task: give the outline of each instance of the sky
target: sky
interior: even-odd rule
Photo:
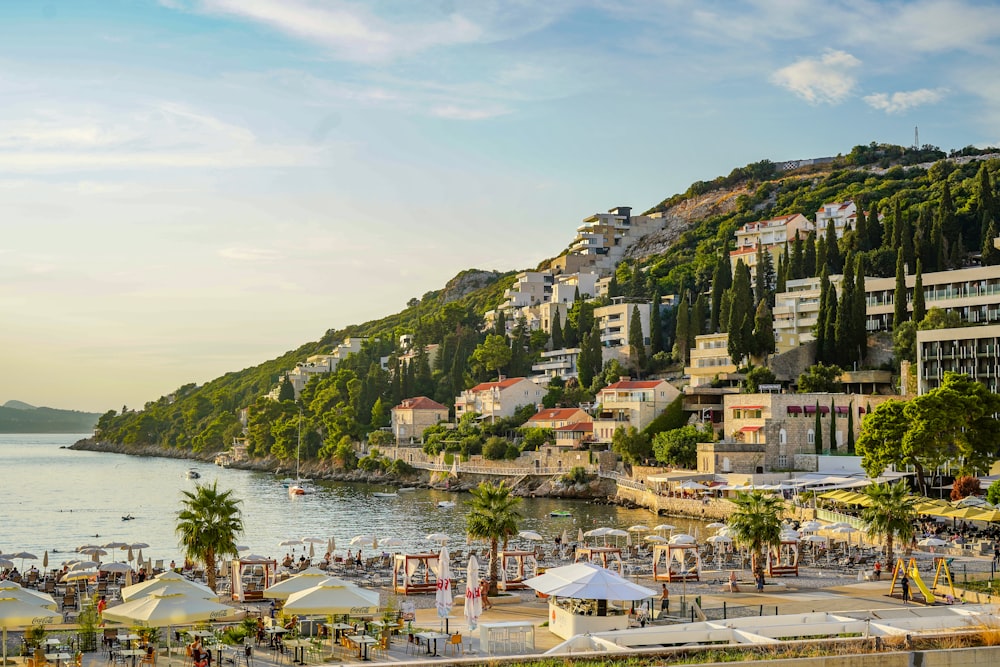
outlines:
[[[922,142],[948,149],[1000,143],[1000,6],[986,1],[730,0],[435,0],[6,0],[0,6],[0,403],[14,399],[41,406],[91,411],[139,407],[189,382],[201,383],[280,355],[333,329],[394,313],[465,269],[524,270],[565,249],[583,217],[621,204],[641,212],[698,180],[708,180],[750,162],[836,155],[872,141],[911,145],[916,125]]]

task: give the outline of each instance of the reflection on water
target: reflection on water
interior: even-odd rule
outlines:
[[[453,543],[465,543],[465,494],[422,489],[388,498],[373,497],[372,493],[393,490],[385,486],[324,482],[316,482],[317,494],[290,498],[275,475],[222,468],[180,460],[74,451],[60,448],[84,437],[69,435],[0,435],[0,470],[4,480],[0,494],[0,517],[3,521],[0,552],[29,551],[41,557],[44,550],[50,550],[50,563],[59,563],[66,558],[51,552],[67,552],[84,543],[145,542],[151,546],[142,552],[153,559],[180,558],[173,524],[183,490],[192,490],[195,484],[216,482],[242,499],[246,532],[240,541],[256,553],[279,556],[288,550],[277,545],[285,539],[309,537],[334,538],[340,551],[346,549],[352,536],[364,533],[401,539],[406,550],[426,550],[434,546],[424,538],[432,531],[453,535]],[[565,530],[572,541],[579,531],[601,526],[624,528],[634,525],[672,524],[684,531],[705,534],[704,523],[674,518],[659,518],[650,512],[569,500],[525,499],[520,510],[524,518],[519,528],[539,532],[549,543]],[[571,518],[552,518],[549,512],[562,509],[571,511]],[[456,507],[444,510],[435,506],[440,500],[456,500]],[[186,471],[193,467],[202,474],[199,480],[186,479]],[[121,516],[130,514],[136,519],[122,522]],[[112,555],[124,560],[125,551]]]

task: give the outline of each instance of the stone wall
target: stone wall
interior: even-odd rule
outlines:
[[[668,497],[656,493],[648,489],[641,490],[619,485],[616,494],[617,498],[648,508],[656,513],[671,516],[681,516],[710,519],[724,519],[732,513],[734,506],[731,502],[719,499],[710,499],[706,501],[692,499]]]

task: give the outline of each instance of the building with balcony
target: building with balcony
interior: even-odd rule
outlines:
[[[593,421],[592,416],[580,408],[543,408],[530,418],[523,426],[525,428],[543,428],[554,429],[580,422],[585,422],[589,423]]]
[[[494,382],[484,382],[462,392],[455,400],[455,415],[457,420],[469,413],[477,413],[484,419],[510,418],[518,408],[527,405],[539,405],[546,392],[545,388],[525,378],[519,378],[503,378]]]
[[[632,300],[626,297],[615,297],[611,305],[594,308],[594,317],[598,327],[605,362],[615,357],[624,363],[628,361],[631,351],[629,346],[631,321],[633,308],[638,308],[644,346],[649,344],[649,320],[651,309],[651,303]]]
[[[593,438],[593,431],[594,425],[592,421],[582,421],[568,424],[554,429],[553,433],[556,447],[577,449],[585,447]]]
[[[612,272],[624,256],[626,250],[641,237],[649,233],[662,229],[664,223],[662,214],[632,216],[630,207],[621,206],[611,209],[606,213],[596,213],[583,219],[583,224],[578,227],[576,236],[570,245],[568,254],[586,258],[588,266],[592,266],[600,275],[607,275]],[[569,260],[562,260],[562,264],[568,264]]]
[[[734,271],[739,260],[750,268],[751,275],[755,275],[758,247],[762,247],[771,254],[775,266],[777,265],[778,257],[785,252],[786,244],[798,236],[804,237],[813,227],[813,223],[799,213],[768,220],[747,223],[735,232],[736,248],[730,252],[730,260]]]
[[[992,392],[1000,392],[1000,323],[981,326],[917,331],[916,356],[918,394],[922,394],[941,385],[945,373],[949,371],[965,374],[984,385]]]
[[[578,376],[578,368],[577,364],[581,348],[575,348],[563,348],[555,350],[542,352],[540,361],[532,366],[532,371],[550,378],[557,377],[564,379]]]
[[[413,398],[404,399],[400,404],[391,409],[391,429],[396,441],[397,445],[414,444],[422,441],[424,431],[429,427],[448,420],[448,408],[441,404],[426,397],[421,396]]]
[[[829,222],[833,220],[835,234],[838,239],[842,238],[846,231],[857,227],[857,211],[856,204],[852,201],[825,203],[817,210],[815,215],[817,235],[825,234]],[[883,215],[879,214],[879,220],[883,219]],[[871,216],[871,211],[865,213]]]
[[[775,295],[775,306],[772,311],[777,354],[783,353],[815,339],[813,331],[818,319],[821,293],[819,276],[787,281],[786,291]],[[842,275],[829,276],[831,283],[839,297]],[[869,280],[873,280],[866,277],[866,285]]]
[[[939,308],[947,312],[956,312],[963,322],[970,324],[1000,324],[1000,266],[986,266],[921,274],[926,308]],[[895,277],[889,278],[866,278],[866,325],[869,332],[891,330],[894,311]],[[916,275],[907,275],[905,279],[907,292],[907,310],[912,313],[912,296]]]
[[[295,398],[298,399],[302,390],[313,375],[331,373],[336,369],[339,363],[350,355],[361,351],[363,343],[368,339],[362,338],[346,338],[328,354],[313,355],[307,358],[305,362],[300,362],[285,374],[291,383],[295,392]],[[273,400],[277,400],[280,390],[280,382],[279,385],[271,390],[267,396]]]
[[[616,429],[634,427],[641,431],[654,419],[675,399],[680,395],[680,391],[665,380],[632,380],[623,378],[601,390],[596,398],[600,408],[594,419],[593,433],[595,442],[610,443]]]
[[[690,365],[684,368],[684,374],[690,376],[690,386],[698,387],[711,385],[717,378],[721,378],[737,372],[737,367],[731,360],[728,350],[728,333],[715,333],[696,336],[694,346],[690,351]]]

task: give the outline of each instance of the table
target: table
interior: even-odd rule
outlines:
[[[366,635],[351,635],[346,638],[359,646],[359,656],[364,661],[369,661],[368,652],[368,647],[373,644],[377,643],[377,640],[373,637]]]
[[[293,648],[293,662],[300,665],[306,664],[305,663],[304,657],[305,649],[310,646],[310,641],[307,639],[289,639],[284,642],[284,646]]]
[[[274,649],[278,644],[282,634],[289,632],[289,630],[280,626],[272,626],[265,629],[265,634],[269,636],[269,645]]]
[[[498,622],[480,623],[480,649],[485,654],[495,653],[499,648],[505,652],[509,651],[509,640],[511,633],[525,633],[525,649],[535,650],[534,635],[534,624],[529,621],[509,621],[507,622]]]
[[[45,654],[46,661],[47,660],[56,662],[57,667],[61,667],[63,661],[68,661],[72,659],[72,656],[68,653],[63,653],[49,653]]]
[[[127,643],[129,648],[131,648],[131,642],[139,640],[141,638],[135,634],[118,634],[117,638],[120,643]]]
[[[145,656],[147,652],[145,649],[127,649],[119,651],[119,655],[126,657],[131,657],[133,666],[135,665],[137,661],[136,659],[139,657]]]
[[[433,655],[438,656],[438,640],[441,639],[447,640],[451,638],[449,634],[434,632],[423,632],[415,635],[416,637],[424,640],[427,645],[427,654],[431,656],[431,647],[430,643],[433,639],[434,647]]]
[[[354,626],[350,624],[339,622],[335,623],[331,623],[325,624],[329,630],[333,631],[334,635],[334,641],[339,640],[343,632],[347,630],[353,630]]]

